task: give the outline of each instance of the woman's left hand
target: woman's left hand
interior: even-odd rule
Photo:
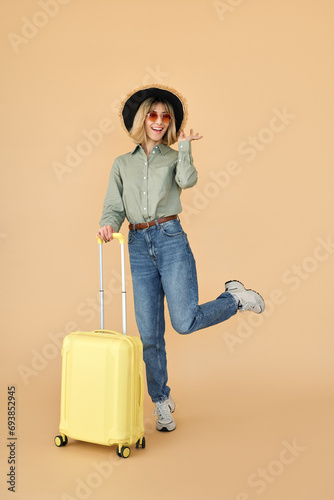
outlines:
[[[190,135],[188,136],[187,137],[185,133],[182,129],[180,132],[179,139],[178,137],[178,142],[180,142],[184,140],[188,140],[190,141],[194,140],[198,140],[202,138],[204,136],[200,136],[199,133],[195,133],[197,134],[195,135],[194,136],[193,129],[190,129]]]

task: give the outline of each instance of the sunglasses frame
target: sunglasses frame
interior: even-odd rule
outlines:
[[[157,112],[153,111],[149,112],[148,112],[146,116],[148,117],[149,121],[153,122],[156,121],[159,116],[159,115]],[[170,122],[172,118],[170,114],[166,112],[160,114],[163,123],[168,123]],[[155,115],[155,118],[154,118],[150,115]],[[164,117],[168,117],[166,121],[166,118],[164,121]]]

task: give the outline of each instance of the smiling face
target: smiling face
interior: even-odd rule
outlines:
[[[162,114],[168,112],[164,104],[159,101],[149,112],[155,111],[158,115],[157,120],[152,121],[146,116],[144,124],[145,131],[148,138],[156,144],[160,144],[170,124],[162,121]]]

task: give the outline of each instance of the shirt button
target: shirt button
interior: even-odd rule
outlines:
[[[156,151],[153,151],[153,155],[155,152]]]
[[[143,192],[144,196],[146,193],[147,192]]]
[[[143,178],[146,180],[146,177]]]

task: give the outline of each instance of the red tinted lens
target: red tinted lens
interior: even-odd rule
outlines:
[[[147,115],[149,120],[153,122],[154,120],[155,122],[158,118],[158,113],[156,112],[149,112]],[[171,116],[167,113],[163,113],[161,116],[162,122],[167,123],[169,123]]]
[[[171,118],[171,116],[167,113],[163,113],[162,116],[162,121],[165,123],[169,123],[169,122]]]
[[[158,117],[158,114],[155,112],[149,112],[147,115],[150,121],[156,121]]]

